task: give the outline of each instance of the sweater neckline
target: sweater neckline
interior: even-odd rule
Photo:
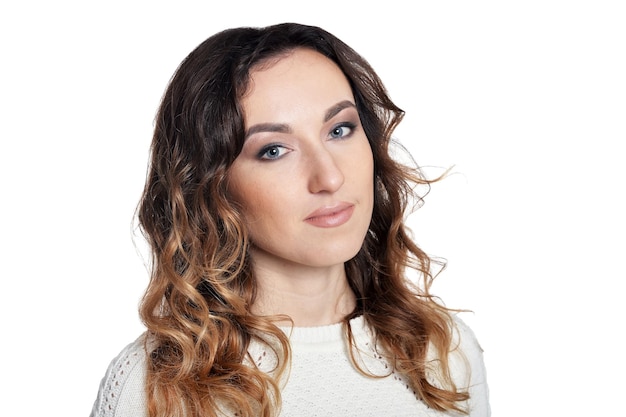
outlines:
[[[286,333],[289,339],[292,344],[296,343],[323,343],[343,341],[345,339],[343,322],[328,325],[304,327],[298,327],[280,326],[281,330]],[[356,337],[366,333],[367,329],[366,323],[363,316],[359,316],[349,321],[352,333]]]

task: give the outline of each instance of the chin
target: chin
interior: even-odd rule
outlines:
[[[307,263],[312,266],[319,266],[319,267],[343,264],[351,260],[359,253],[361,246],[357,248],[326,248],[317,252],[316,256],[309,259]]]

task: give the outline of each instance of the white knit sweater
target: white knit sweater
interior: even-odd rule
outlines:
[[[282,391],[282,402],[281,417],[348,416],[457,416],[455,413],[443,413],[430,409],[417,398],[401,376],[393,372],[374,348],[371,334],[363,318],[359,317],[351,321],[353,335],[360,352],[361,363],[371,374],[385,376],[381,378],[367,377],[357,371],[349,359],[347,345],[341,324],[325,326],[288,329],[293,356],[288,379]],[[146,355],[142,336],[125,348],[111,363],[102,382],[90,417],[146,417],[146,397],[144,389],[146,370]],[[487,382],[481,349],[471,329],[456,317],[455,345],[460,341],[459,348],[449,356],[452,374],[458,387],[468,387],[471,397],[467,405],[471,417],[485,417],[490,416]],[[253,344],[250,349],[251,356],[261,369],[272,369],[272,354],[259,344]]]

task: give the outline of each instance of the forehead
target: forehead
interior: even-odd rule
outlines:
[[[336,63],[321,53],[313,49],[305,47],[297,47],[264,59],[252,66],[250,73],[250,77],[258,77],[259,74],[278,71],[286,69],[296,64],[301,64],[304,66],[319,65],[334,69],[341,72]]]
[[[242,98],[242,103],[247,117],[253,113],[268,113],[285,110],[285,108],[296,108],[314,110],[318,107],[324,108],[346,100],[355,102],[350,84],[342,71],[334,62],[318,52],[309,49],[299,48],[265,62],[252,70],[250,74],[250,81],[247,92]]]

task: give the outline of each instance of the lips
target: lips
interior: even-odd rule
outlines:
[[[349,203],[342,202],[336,205],[319,208],[307,216],[304,221],[307,223],[317,227],[328,228],[337,227],[347,222],[351,217],[354,211],[354,205]]]

